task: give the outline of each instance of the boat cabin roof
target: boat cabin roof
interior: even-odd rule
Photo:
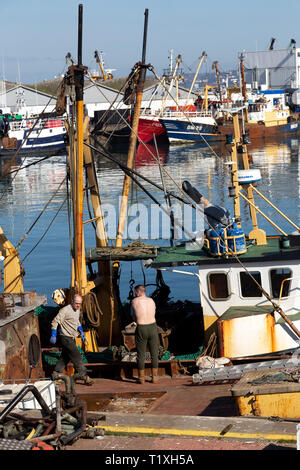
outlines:
[[[204,248],[197,250],[188,249],[185,243],[174,247],[160,248],[158,255],[150,266],[154,268],[184,266],[209,265],[220,265],[238,263],[235,256],[213,256]],[[241,261],[246,262],[255,262],[286,261],[300,259],[300,246],[293,246],[292,242],[289,248],[280,248],[280,236],[267,237],[267,245],[256,245],[251,240],[247,240],[247,252],[238,256]]]

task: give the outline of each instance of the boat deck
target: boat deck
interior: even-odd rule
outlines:
[[[89,387],[77,383],[76,391],[80,397],[92,402],[93,395],[99,403],[101,396],[122,397],[128,397],[134,394],[137,398],[146,393],[151,393],[157,398],[154,404],[151,405],[151,414],[159,415],[164,414],[170,415],[195,416],[217,416],[219,417],[238,416],[235,403],[232,398],[230,390],[232,383],[209,385],[193,385],[191,376],[185,376],[181,378],[172,378],[166,377],[160,377],[157,384],[152,384],[147,376],[146,381],[144,385],[137,384],[135,379],[127,379],[119,380],[104,378],[99,378],[93,379],[95,384]],[[101,409],[93,411],[101,411]]]
[[[156,268],[162,267],[189,266],[219,264],[230,264],[238,262],[235,257],[229,255],[225,256],[211,256],[206,249],[193,250],[187,249],[186,244],[182,244],[175,247],[165,248],[161,248],[151,267]],[[267,245],[257,245],[247,242],[247,252],[238,256],[240,260],[244,262],[269,261],[276,261],[292,259],[300,259],[300,246],[291,246],[288,248],[280,249],[279,244],[279,237],[274,236],[267,239]]]

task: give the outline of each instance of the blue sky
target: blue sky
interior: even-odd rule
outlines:
[[[300,48],[300,0],[289,0],[286,4],[280,0],[252,0],[248,2],[233,0],[205,0],[84,0],[80,1],[70,0],[0,0],[1,22],[0,77],[16,82],[20,76],[21,82],[32,83],[60,75],[66,71],[65,55],[69,52],[77,58],[77,27],[79,2],[83,4],[83,63],[91,69],[98,69],[94,56],[95,49],[104,52],[104,59],[107,67],[117,69],[114,76],[124,76],[128,74],[135,63],[141,59],[145,9],[149,8],[148,36],[146,62],[153,65],[159,76],[168,65],[169,50],[174,50],[174,57],[181,53],[184,71],[195,72],[203,50],[208,54],[207,63],[202,66],[202,72],[209,72],[213,61],[218,60],[220,70],[236,69],[238,52],[245,49],[249,51],[268,49],[272,37],[276,38],[275,49],[287,48],[292,37]]]

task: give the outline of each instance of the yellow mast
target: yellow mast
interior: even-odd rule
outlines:
[[[241,187],[238,181],[238,172],[239,166],[238,155],[242,155],[242,168],[248,170],[249,168],[249,162],[247,148],[246,144],[244,144],[241,138],[240,131],[238,113],[235,113],[233,117],[234,131],[234,136],[231,154],[232,160],[232,184],[235,189],[234,204],[234,208],[235,218],[239,227],[241,226],[240,213],[240,196],[245,197],[241,192]],[[250,212],[253,229],[248,235],[249,239],[254,239],[258,245],[266,245],[266,234],[264,230],[258,228],[256,209],[254,202],[253,187],[251,184],[247,184],[247,197],[246,199],[250,207]]]
[[[117,299],[112,277],[111,261],[98,261],[98,271],[97,273],[98,279],[95,280],[95,291],[98,303],[102,313],[100,325],[97,330],[100,345],[111,347],[114,344],[119,344],[121,337],[121,328],[119,318],[119,305]],[[91,150],[88,145],[84,145],[84,164],[86,168],[87,180],[91,197],[91,201],[93,209],[96,228],[96,247],[107,247],[108,243],[101,203],[100,194]],[[88,117],[86,117],[84,123],[84,142],[90,145],[90,138],[88,130]]]
[[[71,187],[73,203],[74,242],[73,251],[73,260],[72,287],[75,292],[85,296],[87,285],[87,279],[85,257],[84,237],[83,232],[83,131],[84,109],[83,99],[84,77],[87,68],[82,65],[82,4],[79,4],[78,31],[78,58],[77,65],[73,64],[69,67],[69,74],[71,78],[71,83],[75,88],[76,100],[75,107],[76,129],[76,138],[72,144],[70,161],[71,179]]]
[[[245,105],[246,105],[248,101],[246,88],[244,71],[243,56],[241,56],[240,61],[240,66],[242,85],[242,92],[244,100]],[[245,112],[245,121],[247,124],[249,120],[248,107],[246,107]]]
[[[144,85],[146,73],[145,57],[146,49],[146,38],[148,18],[148,8],[145,11],[145,17],[144,36],[143,47],[142,62],[140,65],[139,77],[137,86],[136,101],[133,114],[132,125],[132,131],[130,136],[127,163],[127,168],[132,169],[134,164],[136,146],[138,127]],[[119,219],[116,238],[116,247],[122,246],[125,222],[127,211],[128,200],[131,181],[131,177],[126,174],[124,178],[122,196]],[[116,262],[115,267],[118,266]]]

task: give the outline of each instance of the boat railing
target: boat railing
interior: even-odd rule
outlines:
[[[210,112],[196,111],[190,111],[173,110],[169,111],[165,111],[159,115],[162,118],[173,118],[171,117],[177,118],[181,118],[200,117],[212,117],[212,113]]]
[[[300,277],[289,277],[291,278],[286,278],[282,280],[280,288],[279,298],[278,299],[278,306],[283,297],[283,292],[284,284],[287,282],[289,282],[296,279],[300,279]],[[300,296],[300,292],[299,294],[292,297],[293,298],[298,297]],[[291,298],[291,296],[288,297]]]
[[[45,129],[61,127],[65,124],[64,123],[62,119],[53,118],[49,117],[51,118],[25,118],[17,120],[13,120],[9,122],[10,126],[10,130],[15,131],[27,129],[29,130],[30,129],[34,126],[35,129]]]

